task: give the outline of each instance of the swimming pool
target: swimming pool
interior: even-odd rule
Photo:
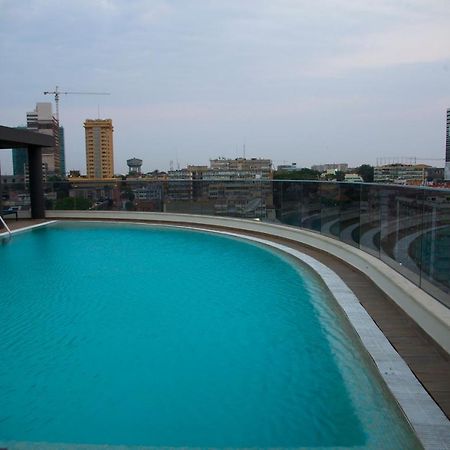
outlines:
[[[267,247],[235,238],[196,231],[134,225],[59,223],[15,236],[10,242],[0,247],[1,286],[0,343],[0,442],[49,442],[91,444],[204,447],[333,447],[420,448],[417,440],[354,333],[323,283],[312,270]]]

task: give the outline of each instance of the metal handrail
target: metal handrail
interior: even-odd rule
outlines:
[[[9,234],[9,237],[13,236],[12,235],[10,228],[8,226],[1,215],[0,216],[0,220],[3,225],[6,229]]]

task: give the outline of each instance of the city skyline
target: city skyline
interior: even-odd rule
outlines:
[[[1,73],[0,121],[5,125],[13,127],[25,124],[26,114],[36,103],[51,100],[42,93],[58,85],[63,90],[112,92],[110,96],[61,96],[61,125],[65,127],[67,170],[85,168],[83,121],[87,118],[112,118],[115,125],[115,157],[117,172],[126,173],[126,160],[134,154],[144,160],[143,171],[168,170],[171,159],[176,165],[204,164],[214,157],[242,157],[245,144],[247,157],[271,158],[275,165],[296,162],[300,167],[343,161],[352,166],[368,163],[374,165],[377,157],[408,156],[434,159],[436,165],[443,166],[445,154],[445,114],[450,105],[450,28],[450,4],[445,0],[412,1],[404,5],[391,1],[353,3],[342,0],[322,0],[312,5],[290,0],[278,2],[250,1],[243,5],[233,0],[224,5],[194,1],[190,2],[142,1],[126,2],[116,1],[64,3],[31,1],[25,16],[21,6],[9,0],[3,0],[0,22],[0,55],[8,70]],[[4,154],[1,160],[3,173],[10,172],[11,156]]]

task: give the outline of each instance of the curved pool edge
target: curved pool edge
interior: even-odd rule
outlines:
[[[381,376],[411,425],[421,443],[425,449],[443,449],[450,447],[450,422],[418,380],[405,362],[390,343],[361,304],[355,295],[340,277],[328,267],[312,257],[290,247],[264,239],[232,232],[213,230],[206,230],[211,233],[231,236],[265,245],[292,256],[308,266],[321,278],[342,310],[360,339],[364,347],[373,360]],[[198,228],[191,226],[171,226],[205,232],[204,228]]]
[[[155,224],[135,220],[135,223],[151,226],[165,226],[181,228],[226,235],[266,245],[290,255],[304,263],[314,270],[324,282],[351,323],[366,350],[374,361],[381,376],[412,426],[418,438],[425,449],[441,449],[450,447],[450,423],[439,407],[425,390],[404,361],[389,342],[359,301],[355,295],[339,276],[328,267],[312,257],[285,245],[234,231],[227,231],[201,228],[191,224]],[[16,233],[28,230],[37,226],[33,226],[26,229],[17,230]],[[52,221],[38,226],[44,226],[57,221]]]

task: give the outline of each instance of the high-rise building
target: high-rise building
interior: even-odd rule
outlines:
[[[13,171],[14,176],[24,176],[26,171],[26,167],[28,163],[28,156],[26,148],[17,148],[13,149],[12,148]]]
[[[446,181],[450,181],[450,107],[447,111],[446,133],[446,153],[445,166],[445,170],[444,177]]]
[[[24,176],[26,171],[26,167],[28,163],[28,157],[27,148],[14,148],[12,150],[13,172],[14,176]],[[28,129],[24,126],[20,126],[16,129]]]
[[[57,119],[52,115],[52,104],[48,102],[46,103],[36,103],[36,108],[32,111],[27,113],[27,128],[32,131],[35,131],[53,136],[55,140],[55,147],[47,148],[43,149],[42,154],[42,161],[47,166],[49,174],[56,175],[61,175],[60,155],[59,136],[59,128]]]
[[[84,122],[86,149],[87,178],[112,178],[114,174],[113,145],[113,127],[111,119],[88,119]]]

